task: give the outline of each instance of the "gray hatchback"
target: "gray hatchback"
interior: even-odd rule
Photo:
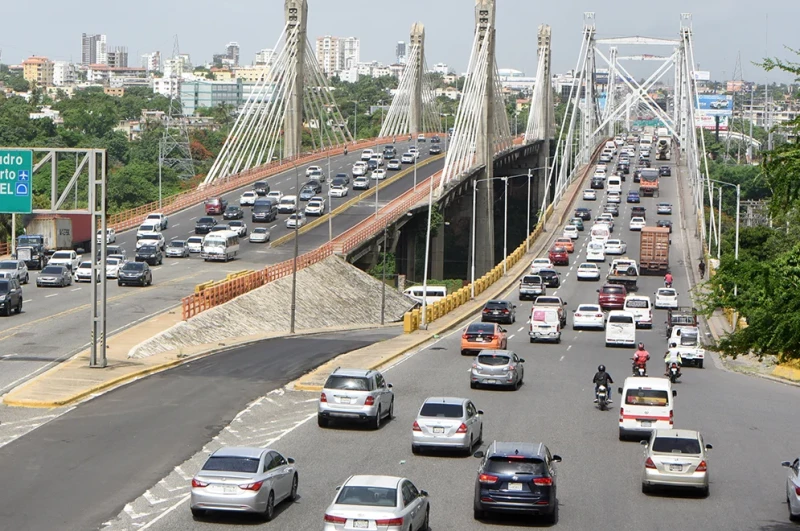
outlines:
[[[524,361],[514,352],[507,350],[482,350],[474,360],[470,373],[470,386],[474,389],[482,385],[495,386],[508,386],[516,390],[522,385],[524,374]]]
[[[321,393],[318,408],[318,426],[327,427],[331,421],[354,421],[367,422],[375,429],[379,428],[384,417],[390,420],[393,416],[394,396],[391,384],[387,383],[380,372],[373,370],[337,368],[328,378]]]

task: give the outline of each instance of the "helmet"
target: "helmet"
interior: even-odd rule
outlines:
[[[601,372],[605,372],[606,369],[604,365],[603,366],[602,364],[598,366],[598,371]]]
[[[641,341],[639,344],[638,342],[638,350],[645,350],[644,345]]]

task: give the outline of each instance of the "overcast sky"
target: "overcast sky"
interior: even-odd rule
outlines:
[[[767,74],[752,63],[768,55],[796,61],[797,57],[783,47],[800,48],[796,25],[800,17],[800,0],[772,0],[761,2],[737,0],[677,0],[658,2],[563,0],[552,2],[537,0],[497,0],[497,60],[499,68],[514,68],[535,76],[537,25],[544,23],[552,26],[553,73],[574,69],[580,45],[584,11],[595,10],[598,38],[637,35],[677,39],[681,12],[692,12],[695,43],[695,58],[700,70],[710,70],[712,79],[731,78],[739,52],[745,80],[792,82],[791,76],[777,73]],[[139,66],[139,54],[157,50],[170,57],[175,33],[179,37],[181,52],[190,54],[194,65],[210,61],[212,54],[222,52],[229,41],[240,42],[242,63],[251,63],[257,50],[273,47],[283,25],[283,0],[138,0],[133,2],[37,0],[33,16],[30,2],[4,2],[0,38],[3,63],[18,63],[34,53],[58,60],[80,61],[80,33],[106,33],[109,46],[128,46],[131,65]],[[361,61],[393,62],[396,41],[407,41],[411,23],[419,21],[426,26],[426,51],[428,66],[444,61],[459,73],[466,69],[474,28],[474,0],[309,0],[309,40],[327,34],[361,38]],[[628,63],[634,76],[647,77],[659,64],[654,62]],[[650,47],[639,49],[620,49],[621,55],[634,53],[671,54],[670,47]]]

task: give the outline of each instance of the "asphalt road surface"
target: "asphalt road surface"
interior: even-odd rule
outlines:
[[[88,347],[91,307],[89,283],[77,283],[65,288],[36,288],[35,283],[36,272],[31,272],[31,283],[24,286],[24,309],[21,315],[0,319],[0,395],[64,359]],[[249,269],[256,269],[291,258],[294,246],[290,244],[270,249],[269,244],[253,244],[243,237],[238,259],[227,263],[204,262],[197,254],[187,258],[165,258],[163,265],[153,268],[154,285],[149,288],[119,287],[113,279],[108,282],[107,329],[109,336],[176,305],[201,282],[224,278],[228,273]],[[194,234],[195,219],[206,214],[202,204],[169,216],[169,226],[164,233],[166,240],[185,239]],[[335,237],[374,213],[374,195],[332,219],[332,232]],[[300,253],[310,251],[327,242],[329,235],[328,223],[299,236]],[[415,177],[412,173],[379,191],[378,206],[383,206],[413,186]],[[295,174],[293,169],[268,179],[272,189],[295,194]],[[361,151],[331,158],[330,173],[351,172],[352,163],[359,159]],[[118,235],[116,244],[124,247],[130,260],[135,254],[135,229]],[[273,240],[290,231],[285,226],[286,213],[267,225]],[[416,179],[420,182],[442,168],[441,160],[419,168]],[[349,197],[328,199],[328,212],[363,191],[351,190]],[[237,204],[242,192],[253,188],[249,185],[224,196],[232,204]],[[428,158],[430,143],[420,144],[420,162]],[[252,224],[247,206],[245,220],[249,230],[266,224]],[[300,185],[304,184],[306,166],[298,167]],[[398,152],[403,154],[409,143],[397,143]],[[328,173],[327,161],[315,162]],[[327,197],[327,183],[321,195]],[[414,167],[404,163],[403,170]],[[397,172],[387,172],[389,178]]]

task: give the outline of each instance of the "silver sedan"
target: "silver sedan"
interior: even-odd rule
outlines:
[[[463,398],[447,397],[432,397],[425,400],[412,426],[412,453],[417,454],[424,448],[432,448],[455,449],[460,450],[469,455],[474,445],[483,439],[483,411],[477,409],[471,400]]]
[[[787,470],[786,493],[790,520],[795,521],[800,521],[800,458],[796,458],[793,462],[785,461],[781,463]]]
[[[524,376],[524,360],[512,351],[504,350],[482,350],[474,360],[470,373],[470,386],[474,389],[482,385],[499,386],[509,386],[515,389],[522,385]]]
[[[274,515],[275,506],[283,500],[295,501],[297,497],[298,477],[294,459],[285,457],[277,451],[263,448],[233,447],[223,447],[212,454],[192,481],[190,507],[194,517],[204,516],[207,510],[257,513],[267,520],[271,520]]]
[[[642,481],[642,492],[647,493],[654,487],[661,486],[699,489],[702,495],[707,496],[709,491],[708,452],[713,447],[709,444],[705,444],[699,432],[692,430],[669,429],[665,430],[653,430],[649,440],[641,442],[645,447],[644,456],[645,460]]]
[[[263,227],[257,227],[250,233],[249,240],[252,243],[264,243],[270,240],[270,233],[268,229]]]

